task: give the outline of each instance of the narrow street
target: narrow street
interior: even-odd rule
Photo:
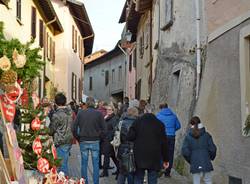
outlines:
[[[78,144],[73,146],[71,150],[71,153],[69,161],[69,170],[70,176],[78,178],[80,178],[80,169],[81,157],[79,148]],[[187,184],[191,183],[187,178],[179,175],[175,172],[173,172],[171,178],[167,178],[163,177],[160,178],[158,184],[166,184],[164,183],[171,184]],[[115,176],[114,177],[111,173],[114,171],[110,170],[109,171],[110,174],[109,177],[100,178],[100,183],[103,184],[114,184],[116,183]],[[90,183],[94,183],[92,181],[92,169],[91,158],[89,158],[89,175],[88,175]]]

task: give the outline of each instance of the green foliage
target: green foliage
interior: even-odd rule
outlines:
[[[41,48],[31,48],[34,41],[33,39],[25,44],[22,44],[18,39],[14,39],[8,40],[4,37],[3,28],[3,24],[4,23],[0,22],[0,56],[1,58],[4,54],[5,55],[10,59],[11,63],[11,69],[12,69],[17,72],[18,76],[18,78],[22,80],[25,83],[33,81],[34,79],[40,75],[40,71],[41,71],[45,63],[45,62],[41,60],[42,58],[40,54],[39,55],[40,49]],[[27,60],[25,66],[22,68],[16,68],[12,58],[12,54],[15,48],[18,52],[20,54],[25,54]],[[0,71],[0,77],[2,72],[3,71]]]
[[[176,158],[174,162],[174,166],[176,171],[181,175],[184,175],[185,173],[185,161],[183,157],[180,156]]]

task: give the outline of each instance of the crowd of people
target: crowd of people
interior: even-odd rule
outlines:
[[[49,110],[48,116],[50,120],[49,127],[54,140],[58,155],[62,160],[62,165],[58,170],[63,172],[68,176],[68,160],[72,144],[78,142],[79,144],[81,156],[81,176],[85,179],[85,183],[89,184],[88,175],[88,163],[89,153],[91,153],[93,169],[93,184],[99,184],[99,177],[109,177],[110,160],[112,160],[117,170],[111,174],[116,175],[117,184],[125,184],[127,179],[127,184],[143,184],[145,172],[147,172],[147,180],[149,184],[157,184],[158,177],[163,174],[167,177],[171,177],[171,171],[173,164],[174,156],[176,131],[180,129],[181,125],[175,113],[169,108],[167,103],[160,104],[159,111],[156,115],[151,112],[150,105],[144,100],[135,100],[131,101],[126,97],[120,102],[116,104],[99,101],[97,105],[93,97],[88,97],[85,102],[78,105],[73,101],[68,105],[66,103],[67,99],[61,92],[55,96],[55,106]],[[184,140],[182,148],[182,154],[185,159],[190,165],[190,171],[192,174],[194,184],[199,184],[202,177],[206,184],[212,184],[212,176],[211,172],[213,169],[211,161],[215,159],[216,153],[216,147],[210,134],[206,131],[199,118],[196,116],[190,120],[190,129]]]

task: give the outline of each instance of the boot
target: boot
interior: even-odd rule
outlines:
[[[106,170],[102,170],[104,171],[100,174],[100,177],[108,177],[108,172]]]

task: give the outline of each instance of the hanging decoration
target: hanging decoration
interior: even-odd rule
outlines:
[[[20,55],[16,49],[14,49],[12,56],[13,61],[15,64],[17,68],[23,68],[26,63],[26,55]]]
[[[33,106],[35,110],[40,103],[40,100],[37,94],[34,92],[32,95]]]
[[[4,56],[0,58],[0,69],[3,69],[1,70],[6,71],[10,69],[11,67],[11,63],[7,56],[5,54]]]
[[[39,130],[40,130],[41,124],[41,122],[39,118],[37,117],[34,119],[33,120],[31,123],[31,129],[35,131],[36,129],[36,131]]]
[[[33,150],[37,155],[41,155],[42,149],[42,145],[41,141],[39,137],[37,137],[33,142],[32,147]]]
[[[37,163],[37,168],[41,173],[45,174],[49,172],[49,168],[50,166],[48,160],[44,158],[40,158]]]
[[[16,110],[15,105],[16,107],[15,103],[14,103],[10,101],[3,95],[1,95],[0,98],[1,110],[6,122],[10,122],[9,123],[13,121],[14,119],[15,114]]]

